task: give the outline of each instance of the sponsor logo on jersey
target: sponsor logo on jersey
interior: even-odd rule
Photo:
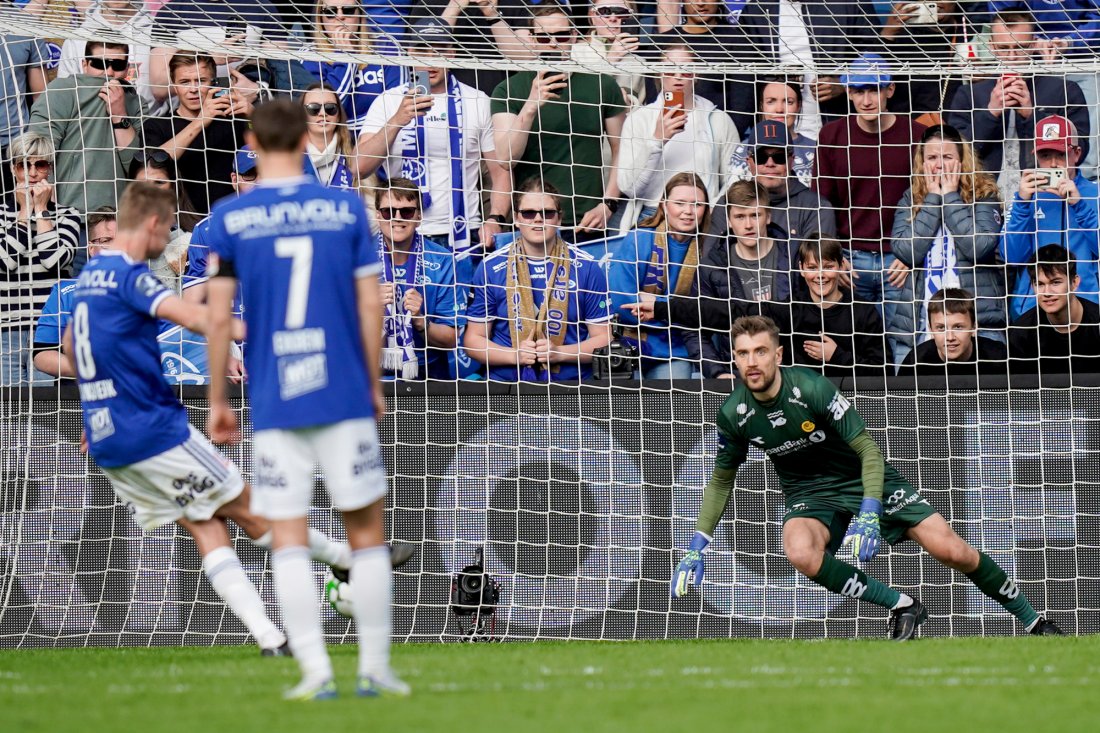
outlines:
[[[831,414],[833,421],[840,421],[844,415],[851,406],[851,403],[841,394],[838,391],[833,397],[826,410]]]
[[[786,424],[786,418],[783,409],[768,413],[767,416],[772,427],[777,428]]]
[[[327,359],[324,353],[282,357],[278,359],[278,365],[281,399],[287,400],[323,389],[328,385],[327,372]]]
[[[809,433],[813,431],[815,427],[814,423],[808,420],[802,423],[801,427],[803,431]]]
[[[737,422],[737,427],[743,427],[755,414],[755,408],[745,413],[743,417]],[[739,408],[746,406],[744,405],[740,405]]]
[[[378,69],[366,68],[356,75],[355,80],[355,86],[361,86],[375,84],[383,84],[385,79],[383,69]]]
[[[809,441],[803,437],[797,439],[789,440],[777,446],[772,447],[765,450],[765,454],[769,456],[777,455],[782,456],[802,449],[809,445]]]
[[[109,407],[102,407],[87,410],[87,419],[90,432],[89,440],[94,443],[106,439],[115,433],[115,428]]]
[[[331,230],[357,223],[350,201],[331,198],[314,198],[302,201],[292,200],[283,200],[267,205],[246,207],[230,211],[225,214],[224,224],[228,234],[235,235],[250,229],[257,229],[249,235],[257,237],[260,233],[275,230],[317,228],[323,230]]]
[[[745,415],[749,409],[745,403],[737,404],[736,410],[737,414],[741,415]]]
[[[823,442],[826,438],[824,431],[820,430],[816,430],[809,435],[809,439],[811,443],[819,443]]]
[[[118,284],[116,278],[116,272],[112,270],[94,270],[86,269],[81,272],[77,282],[78,287],[82,290],[102,290],[118,289]]]
[[[797,405],[802,407],[808,410],[809,406],[804,402],[796,397],[788,397],[788,403]]]
[[[750,439],[751,442],[759,446],[765,446],[765,440],[759,436],[755,436]]]

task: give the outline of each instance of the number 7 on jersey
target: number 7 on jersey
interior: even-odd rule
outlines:
[[[302,328],[305,324],[312,270],[313,250],[313,239],[308,236],[298,236],[294,237],[282,237],[274,240],[275,255],[281,258],[292,258],[285,321],[285,328],[289,330]]]

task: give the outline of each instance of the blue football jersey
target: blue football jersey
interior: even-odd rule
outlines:
[[[161,326],[155,316],[158,305],[173,294],[151,272],[145,262],[135,262],[122,252],[107,251],[88,262],[78,278],[73,295],[71,325],[84,425],[91,455],[101,467],[115,467],[129,465],[160,454],[183,443],[190,436],[186,411],[164,379],[157,337]]]
[[[356,279],[381,271],[363,203],[356,193],[324,187],[306,176],[294,179],[264,182],[240,198],[218,202],[211,216],[207,240],[211,250],[211,270],[233,273],[240,283],[248,343],[245,356],[253,424],[256,430],[302,428],[373,416],[373,405],[362,341],[356,293]]]
[[[572,263],[567,301],[566,332],[563,344],[576,344],[589,338],[586,324],[606,323],[610,320],[609,299],[606,278],[598,262],[587,254],[571,248]],[[477,270],[472,287],[472,298],[466,314],[466,321],[492,323],[490,341],[505,346],[512,346],[507,295],[508,247],[487,255]],[[528,259],[533,303],[536,309],[540,308],[546,291],[546,260]],[[591,376],[591,364],[580,364],[568,361],[560,363],[558,371],[549,377],[555,381],[583,380]],[[520,373],[515,366],[496,365],[489,368],[489,379],[505,381],[519,381]]]

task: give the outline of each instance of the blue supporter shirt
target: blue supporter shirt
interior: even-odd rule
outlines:
[[[179,384],[205,384],[208,379],[208,364],[204,337],[165,320],[158,320],[158,343],[161,353],[162,374],[172,382]],[[36,347],[56,346],[60,344],[65,329],[70,323],[73,310],[73,298],[78,280],[64,280],[54,285],[36,324],[34,339]]]
[[[654,229],[643,228],[632,230],[626,234],[610,257],[608,276],[608,285],[611,298],[611,312],[617,314],[621,323],[635,328],[639,327],[637,320],[629,311],[622,309],[623,305],[636,302],[645,282],[655,238]],[[660,359],[689,359],[689,354],[683,340],[681,330],[658,321],[650,321],[641,327],[639,334],[644,336],[639,347],[643,356]],[[675,288],[691,241],[681,242],[670,236],[667,240],[669,261],[667,282],[669,290]],[[668,292],[657,295],[658,300],[667,301]],[[632,336],[626,336],[627,341],[638,343]]]
[[[421,311],[429,322],[445,325],[457,329],[459,316],[455,294],[454,258],[449,250],[424,238],[423,266],[418,281],[414,287],[425,298]],[[446,352],[436,349],[426,350],[426,333],[414,330],[415,345],[421,374],[436,379],[451,379]],[[396,281],[405,282],[408,276],[405,265],[393,265],[393,274]]]
[[[107,251],[88,262],[78,278],[73,296],[72,327],[74,361],[77,368],[85,431],[92,456],[101,467],[117,467],[138,463],[182,444],[189,436],[188,416],[162,375],[156,309],[172,293],[152,274],[147,265],[119,252]]]
[[[264,181],[244,196],[219,201],[211,215],[207,242],[218,259],[218,269],[239,279],[248,334],[245,363],[249,376],[252,419],[255,430],[302,428],[373,416],[373,404],[361,333],[355,280],[378,273],[381,269],[364,205],[355,192],[323,187],[313,179],[305,177]]]
[[[598,262],[583,252],[570,248],[572,259],[564,344],[576,344],[589,338],[586,323],[595,324],[608,322],[610,318],[608,290],[605,276]],[[466,315],[467,322],[492,323],[490,338],[493,343],[512,347],[509,323],[509,309],[507,301],[507,274],[509,245],[488,255],[478,267],[471,290],[473,294]],[[540,309],[546,290],[546,262],[528,257],[534,307]],[[589,378],[592,364],[582,364],[579,371],[577,362],[562,362],[557,373],[550,374],[553,381],[565,381]],[[519,371],[515,366],[496,365],[489,368],[488,378],[503,381],[519,381]]]

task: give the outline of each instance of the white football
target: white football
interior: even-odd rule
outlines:
[[[340,615],[349,618],[353,618],[353,609],[349,584],[336,578],[330,571],[326,578],[324,589],[324,598],[334,611]]]

